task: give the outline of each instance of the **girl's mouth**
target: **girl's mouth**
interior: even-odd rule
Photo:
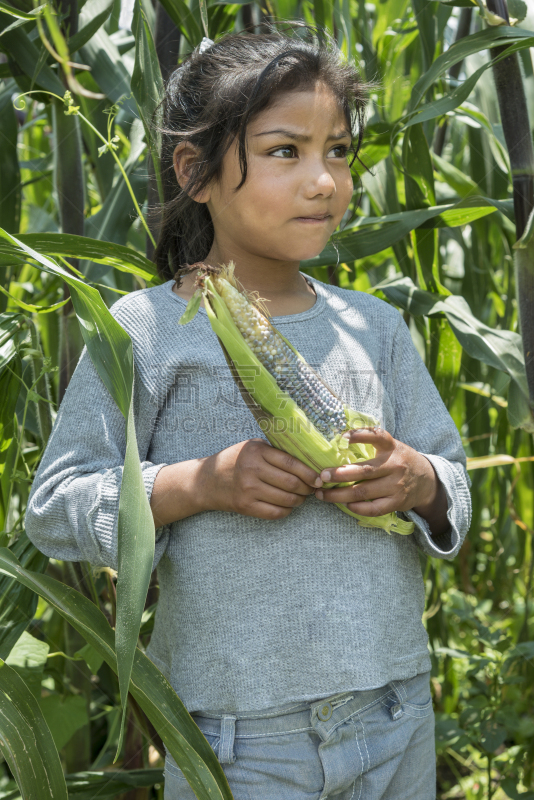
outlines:
[[[331,214],[324,214],[322,215],[316,215],[299,217],[295,218],[296,221],[303,222],[309,224],[321,224],[325,222],[331,218]]]

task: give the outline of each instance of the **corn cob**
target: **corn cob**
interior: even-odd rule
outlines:
[[[272,445],[293,455],[316,471],[370,459],[376,452],[372,445],[351,444],[341,435],[347,430],[362,427],[374,427],[379,423],[372,417],[355,411],[344,404],[273,325],[260,299],[239,290],[231,265],[215,270],[204,265],[193,265],[189,270],[200,268],[197,275],[197,289],[179,323],[185,324],[193,318],[204,295],[206,312],[245,401]],[[336,504],[344,512],[356,518],[365,526],[382,528],[389,533],[410,534],[413,530],[413,523],[402,520],[394,512],[378,517],[366,517],[351,512],[344,504]],[[325,488],[350,485],[350,483],[330,483]]]

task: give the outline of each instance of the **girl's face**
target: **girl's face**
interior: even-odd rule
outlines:
[[[254,118],[247,129],[247,178],[240,190],[234,191],[242,179],[237,149],[233,145],[223,159],[221,178],[209,190],[208,207],[214,224],[215,238],[212,251],[220,260],[260,258],[284,262],[299,262],[319,254],[340,222],[352,197],[353,185],[347,158],[351,137],[344,114],[332,92],[321,83],[312,89],[281,94],[272,105]]]

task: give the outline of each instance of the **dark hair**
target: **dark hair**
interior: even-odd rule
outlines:
[[[242,178],[237,190],[245,183],[247,172],[246,136],[248,123],[282,92],[302,90],[322,81],[338,98],[353,136],[353,151],[356,158],[362,140],[367,89],[355,66],[345,60],[333,40],[324,32],[305,27],[292,36],[276,31],[257,35],[245,33],[228,34],[201,54],[197,48],[169,78],[162,106],[163,113],[161,166],[164,194],[159,239],[155,257],[159,274],[170,279],[179,268],[204,259],[211,247],[215,230],[206,204],[196,202],[190,198],[219,176],[223,158],[233,141],[237,139]],[[200,159],[193,169],[187,186],[183,189],[177,183],[173,167],[173,152],[179,141],[189,141],[199,150]]]

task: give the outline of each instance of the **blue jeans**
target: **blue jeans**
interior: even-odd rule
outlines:
[[[313,703],[300,703],[280,711],[216,715],[193,714],[194,719],[217,755],[226,775],[235,800],[373,800],[436,800],[436,765],[434,715],[430,689],[430,671],[377,689],[342,693]],[[165,800],[194,800],[195,795],[173,759],[167,755],[165,766]]]

